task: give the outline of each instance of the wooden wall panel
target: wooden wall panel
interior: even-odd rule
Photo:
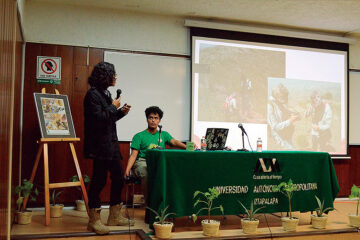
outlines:
[[[20,25],[19,18],[16,18],[16,27],[17,25],[16,34],[15,59],[15,77],[14,100],[14,109],[13,132],[13,138],[12,161],[12,190],[19,184],[20,157],[20,139],[21,135],[20,128],[21,94],[22,94],[21,88],[22,68],[23,46],[23,38]],[[12,215],[11,218],[13,221],[16,210],[16,197],[14,193],[12,193],[12,202],[11,207],[12,205],[11,211]]]
[[[9,197],[8,191],[10,186],[9,177],[9,169],[12,165],[12,151],[9,150],[12,148],[12,140],[13,134],[12,130],[13,112],[13,106],[15,78],[14,66],[15,54],[14,50],[16,41],[15,37],[16,35],[16,0],[1,0],[0,3],[0,107],[1,111],[0,120],[0,239],[6,239],[9,234],[8,230],[10,225],[9,216],[10,209],[8,209]]]

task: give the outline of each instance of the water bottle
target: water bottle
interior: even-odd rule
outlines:
[[[201,151],[206,151],[207,145],[205,137],[203,136],[201,139]]]
[[[262,141],[260,137],[259,137],[257,141],[257,152],[262,152]]]

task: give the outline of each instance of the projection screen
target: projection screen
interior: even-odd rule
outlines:
[[[248,135],[249,141],[245,138],[245,148],[250,150],[256,147],[256,142],[259,137],[263,140],[263,150],[287,150],[324,151],[336,155],[347,155],[348,137],[347,89],[348,77],[348,50],[335,50],[255,42],[192,36],[192,124],[191,133],[192,141],[199,145],[200,139],[205,133],[207,128],[229,128],[229,133],[226,146],[234,150],[242,148],[243,143],[238,123],[242,124]]]

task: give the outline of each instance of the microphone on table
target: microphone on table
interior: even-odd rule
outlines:
[[[161,149],[159,150],[164,149],[160,147],[161,135],[162,125],[158,125],[159,129],[159,133],[158,146],[154,149]]]
[[[242,132],[242,138],[243,148],[241,149],[236,150],[238,151],[242,151],[246,152],[250,151],[246,149],[245,146],[244,139],[244,135],[248,136],[247,137],[248,142],[251,149],[252,150],[251,144],[250,143],[249,138],[242,123],[239,123],[238,126],[241,130]]]
[[[122,90],[121,89],[117,89],[116,92],[116,98],[117,100],[120,96],[122,92]]]
[[[238,126],[245,135],[247,135],[247,134],[241,122],[240,124],[239,122]]]

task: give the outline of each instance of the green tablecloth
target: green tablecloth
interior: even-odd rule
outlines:
[[[253,198],[256,206],[266,206],[262,211],[267,213],[288,211],[288,203],[286,197],[280,193],[272,191],[272,186],[276,185],[283,181],[288,181],[290,177],[296,185],[296,190],[293,196],[292,203],[293,211],[311,211],[318,207],[314,195],[325,201],[325,207],[333,207],[333,202],[339,190],[336,174],[329,154],[316,152],[294,152],[266,151],[261,153],[253,152],[238,152],[212,151],[206,152],[178,150],[148,150],[147,155],[148,179],[148,206],[156,210],[165,206],[169,205],[169,212],[176,212],[176,217],[189,216],[196,212],[193,206],[193,194],[197,189],[203,192],[212,187],[217,187],[222,193],[214,203],[223,204],[225,215],[232,215],[239,214],[242,209],[236,200],[240,200],[247,208]],[[150,225],[154,220],[154,215],[150,213]],[[220,215],[220,212],[214,212],[213,215]]]

